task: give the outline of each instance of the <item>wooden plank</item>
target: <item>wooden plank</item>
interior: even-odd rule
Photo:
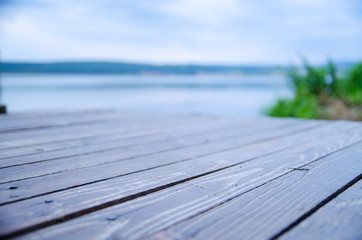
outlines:
[[[346,148],[334,154],[326,153],[323,158],[315,151],[320,148],[308,150],[304,147],[303,155],[298,150],[294,155],[290,152],[285,152],[280,157],[287,155],[285,161],[275,162],[275,156],[267,161],[250,161],[239,166],[235,166],[175,184],[153,192],[135,195],[131,198],[116,202],[114,206],[105,205],[103,209],[91,213],[85,212],[72,216],[63,216],[65,222],[25,235],[19,239],[46,238],[56,239],[66,236],[70,239],[79,239],[90,235],[94,239],[114,238],[119,239],[138,239],[155,234],[153,238],[164,239],[171,235],[171,239],[187,239],[191,238],[210,239],[240,239],[241,235],[244,239],[265,239],[272,236],[282,228],[336,191],[361,173],[362,169],[357,153],[362,147],[360,143],[350,148]],[[18,214],[17,218],[22,219],[28,216],[30,222],[39,215],[54,214],[54,209],[44,208],[45,202],[32,200],[32,214],[21,206],[9,205],[12,209],[7,213],[2,212],[2,216]],[[71,206],[65,206],[65,200],[56,199],[47,197],[55,201],[49,207],[53,205],[62,205],[63,211]],[[4,229],[9,229],[14,220],[3,219]],[[84,189],[76,194],[82,194],[88,191]],[[119,183],[119,187],[128,185],[124,183]],[[341,165],[346,169],[340,172]],[[165,232],[155,233],[166,228]],[[308,171],[300,170],[302,168],[308,169]],[[106,192],[102,192],[107,199]],[[339,179],[335,178],[338,173]]]
[[[22,132],[39,128],[65,127],[69,125],[79,124],[83,123],[101,121],[105,121],[115,119],[135,117],[138,114],[123,113],[112,111],[95,112],[89,111],[90,112],[84,111],[86,112],[72,113],[64,113],[64,115],[59,115],[39,117],[27,117],[15,119],[9,118],[0,118],[0,137],[2,133],[13,132]]]
[[[2,141],[6,141],[18,139],[23,139],[27,137],[29,137],[35,134],[37,135],[35,136],[40,136],[45,133],[53,131],[57,131],[62,134],[67,133],[74,131],[77,127],[78,126],[74,126],[70,125],[71,126],[58,127],[55,129],[32,129],[27,131],[15,132],[4,133],[0,134],[0,140]],[[148,118],[140,116],[136,117],[132,117],[129,114],[127,118],[126,116],[122,119],[117,119],[117,118],[112,120],[112,118],[111,117],[109,121],[105,121],[98,123],[82,124],[81,126],[85,125],[89,125],[95,128],[99,126],[104,128],[104,124],[110,124],[122,123],[126,124],[133,123],[133,121],[141,123],[142,122],[148,122],[145,120],[155,121],[165,119],[163,120],[172,119],[178,119],[172,116],[165,117],[163,116],[155,115],[148,119]],[[61,122],[63,118],[58,116],[57,121]],[[189,117],[183,117],[183,119],[186,118],[192,118],[188,116]],[[118,116],[121,117],[122,115]]]
[[[291,239],[295,240],[302,239],[316,240],[328,238],[330,240],[338,240],[347,239],[354,240],[362,239],[362,182],[361,180],[353,185],[335,198],[319,209],[312,215],[304,220],[299,224],[283,235],[278,239],[286,240]],[[357,154],[361,155],[361,150]],[[345,169],[344,165],[342,169]]]
[[[236,141],[239,145],[242,140],[243,144],[250,142],[251,134],[256,135],[261,132],[261,139],[270,137],[270,132],[278,135],[283,133],[281,128],[289,129],[290,128],[295,129],[306,128],[305,123],[288,125],[277,123],[264,126],[245,127],[226,129],[222,129],[198,135],[192,135],[181,138],[169,139],[161,141],[157,141],[150,143],[121,148],[113,147],[109,150],[105,151],[100,150],[90,154],[84,154],[79,156],[63,158],[58,158],[47,161],[42,161],[27,165],[23,165],[0,169],[0,183],[6,183],[26,179],[58,173],[102,164],[136,158],[142,156],[146,156],[159,153],[191,147],[195,148],[199,145],[203,145],[207,144],[211,147],[207,149],[216,149],[220,147],[227,148],[236,145],[231,143]],[[220,144],[221,140],[224,143]]]
[[[5,126],[10,126],[8,127],[19,125],[27,127],[26,123],[27,124],[31,125],[35,123],[44,123],[48,124],[51,123],[56,124],[58,121],[63,120],[66,122],[69,121],[76,121],[76,118],[85,119],[88,117],[96,119],[103,116],[105,117],[107,116],[111,117],[124,115],[125,116],[129,115],[134,116],[138,114],[123,113],[115,111],[81,111],[79,112],[65,112],[62,114],[58,113],[60,114],[45,116],[28,116],[13,118],[10,116],[6,115],[0,118],[1,126],[2,130]]]
[[[190,117],[183,118],[161,117],[156,116],[151,118],[140,118],[116,121],[114,122],[106,122],[75,126],[70,126],[62,128],[30,130],[25,132],[17,132],[8,134],[4,133],[0,135],[0,150],[12,148],[18,148],[26,146],[31,146],[44,143],[66,141],[88,137],[92,137],[111,134],[121,134],[123,133],[137,130],[145,124],[158,124],[158,126],[172,124],[173,121],[180,121],[187,119],[188,122],[192,119],[202,121],[202,118],[194,119]],[[216,120],[209,117],[204,120]],[[225,119],[220,119],[221,121],[225,121]]]
[[[309,170],[295,170],[254,190],[228,200],[204,213],[195,216],[177,224],[162,232],[157,234],[149,239],[163,239],[162,235],[175,234],[183,239],[240,239],[241,236],[246,239],[273,239],[282,230],[319,204],[350,183],[362,178],[362,167],[358,153],[362,147],[362,143],[345,151],[341,154],[322,159],[302,167]],[[330,239],[330,235],[319,235],[320,239]],[[360,226],[353,230],[359,232]],[[304,239],[309,239],[304,235]]]
[[[181,177],[185,178],[206,172],[229,166],[238,162],[244,160],[280,150],[290,145],[308,140],[315,141],[315,137],[308,137],[308,132],[306,128],[292,129],[276,129],[272,135],[270,132],[251,136],[247,140],[248,145],[246,146],[245,139],[236,140],[232,139],[215,144],[207,144],[190,148],[186,151],[182,149],[157,154],[150,156],[132,159],[96,166],[58,173],[25,180],[17,181],[11,184],[0,184],[0,204],[8,204],[12,202],[47,194],[56,191],[66,190],[96,182],[106,181],[112,179],[139,172],[160,168],[160,172],[172,173],[177,169],[185,169],[185,175],[176,175],[177,179]],[[281,134],[289,135],[293,131],[301,131],[305,132],[296,136],[281,138]],[[200,166],[194,172],[188,170],[193,166]],[[326,137],[322,127],[321,131],[315,133]],[[199,158],[201,166],[195,164],[190,160],[198,161]],[[17,188],[9,191],[9,186],[16,186]],[[260,149],[259,141],[262,145],[263,152]],[[166,174],[165,178],[171,181],[171,179]],[[166,167],[175,164],[174,167]],[[266,136],[273,137],[268,139]]]
[[[153,134],[156,137],[158,133],[170,132],[171,128],[178,129],[181,127],[185,127],[185,131],[189,126],[195,129],[195,133],[199,132],[194,128],[200,125],[200,129],[210,121],[202,121],[198,120],[197,124],[184,121],[168,121],[161,125],[157,124],[157,125],[151,123],[146,126],[141,127],[138,129],[131,130],[135,132],[130,135],[120,134],[117,132],[113,131],[109,133],[105,133],[67,140],[61,140],[53,141],[49,139],[50,142],[43,142],[36,144],[32,144],[24,146],[16,146],[1,150],[0,160],[31,155],[43,155],[44,153],[57,151],[92,145],[115,141],[119,140],[145,136]],[[268,120],[262,118],[260,119],[245,119],[236,121],[240,124],[254,123],[254,124],[258,123],[264,126]],[[213,120],[215,127],[222,121],[220,120]],[[228,120],[230,126],[234,123]],[[301,122],[299,121],[292,121],[288,120],[288,122]],[[281,121],[273,119],[272,122]],[[4,162],[1,166],[7,166]]]
[[[62,116],[57,115],[48,117],[24,118],[14,120],[5,118],[0,119],[1,124],[0,127],[0,135],[4,132],[19,131],[24,131],[30,129],[42,128],[59,127],[63,127],[77,124],[81,124],[89,122],[110,121],[125,118],[139,119],[156,118],[186,118],[192,118],[196,117],[203,118],[207,115],[196,114],[171,115],[143,113],[124,113],[113,111],[95,112],[89,111],[91,112],[76,112],[72,114],[65,114]],[[209,115],[208,118],[212,118]]]
[[[19,148],[21,147],[34,145],[42,143],[46,143],[52,141],[64,141],[92,136],[100,135],[105,134],[109,134],[114,127],[115,132],[121,133],[125,131],[127,125],[125,121],[119,120],[121,121],[111,122],[91,123],[86,125],[74,126],[74,125],[63,128],[45,129],[39,129],[31,130],[23,132],[8,133],[4,133],[0,135],[0,149]],[[135,122],[143,121],[139,120]]]
[[[149,138],[151,135],[155,136],[154,140],[165,137],[159,134],[170,132],[172,137],[174,130],[178,131],[182,128],[186,130],[194,129],[194,133],[198,133],[203,131],[203,128],[211,124],[215,128],[220,128],[224,127],[217,125],[223,122],[230,127],[235,123],[231,119],[226,121],[217,119],[208,121],[204,120],[201,121],[198,119],[197,123],[190,124],[191,119],[183,121],[179,119],[178,121],[172,121],[170,120],[165,123],[155,124],[151,123],[146,126],[142,125],[137,129],[127,129],[132,130],[129,135],[126,131],[126,133],[120,134],[114,131],[107,134],[100,134],[93,136],[86,137],[54,142],[49,139],[50,142],[35,144],[33,145],[0,150],[1,152],[0,160],[4,159],[17,158],[13,165],[17,164],[16,161],[21,161],[18,157],[34,155],[39,155],[43,156],[46,153],[64,150],[65,153],[68,150],[72,151],[75,148],[79,148],[88,146],[101,144],[109,142],[141,137]],[[245,119],[236,121],[240,126],[249,123],[265,125],[268,120],[262,118],[260,119]],[[7,164],[0,161],[1,166],[7,166]],[[281,120],[275,120],[271,122],[276,122]],[[64,154],[65,157],[70,154]],[[289,120],[287,122],[295,122]]]
[[[18,121],[13,121],[6,123],[0,120],[1,123],[0,128],[0,134],[11,132],[22,132],[37,129],[44,129],[64,127],[75,125],[79,125],[83,124],[94,123],[109,121],[115,121],[127,118],[134,117],[134,115],[126,114],[122,114],[115,112],[109,112],[111,113],[93,114],[95,113],[84,114],[76,116],[70,115],[72,116],[67,116],[52,118],[48,118],[38,119],[31,121],[28,119],[22,119]]]
[[[27,145],[28,141],[22,146],[24,137],[23,135],[21,139],[22,140],[13,142],[8,139],[5,145],[13,145],[13,147],[1,150],[4,159],[10,157],[34,154],[41,152],[42,153],[62,149],[69,149],[74,147],[100,143],[130,137],[146,135],[150,133],[161,133],[168,130],[173,127],[176,128],[180,125],[187,126],[194,121],[198,123],[191,124],[196,126],[201,125],[206,125],[213,122],[216,126],[222,122],[232,124],[232,120],[218,119],[201,118],[186,117],[188,118],[164,119],[144,119],[144,121],[133,121],[133,125],[123,121],[110,124],[94,125],[86,128],[87,134],[96,132],[97,134],[94,135],[77,137],[72,139],[66,139],[70,136],[63,136],[69,133],[73,136],[75,131],[79,132],[80,128],[78,127],[74,128],[69,131],[57,131],[65,140],[54,139],[53,134],[49,135],[42,132],[38,134],[42,140],[38,144],[32,140],[34,144]],[[249,120],[238,121],[239,124],[248,122]],[[39,138],[35,135],[32,139],[35,137],[39,142]],[[131,135],[129,136],[125,133],[131,133]]]
[[[20,157],[15,159],[3,160],[0,161],[2,163],[6,166],[11,164],[15,165],[33,161],[37,166],[20,166],[10,169],[0,170],[1,179],[6,179],[6,173],[8,172],[12,175],[17,173],[16,169],[22,169],[27,168],[26,172],[30,175],[32,167],[38,169],[40,164],[44,164],[41,171],[45,174],[46,170],[45,166],[51,164],[52,167],[60,166],[70,169],[71,165],[64,163],[62,161],[90,164],[91,162],[89,158],[94,157],[97,164],[102,163],[102,161],[107,162],[107,157],[119,160],[124,158],[128,158],[160,151],[168,150],[200,144],[201,144],[240,135],[245,138],[244,134],[250,134],[255,133],[269,129],[279,128],[288,126],[288,122],[282,123],[282,124],[278,121],[274,123],[265,124],[261,127],[256,126],[252,127],[244,128],[244,123],[239,124],[237,123],[229,123],[216,125],[214,122],[208,125],[203,124],[203,127],[195,126],[201,130],[188,127],[186,130],[182,129],[181,133],[186,134],[181,138],[176,136],[176,138],[172,138],[172,134],[163,133],[164,134],[160,141],[152,141],[151,143],[145,144],[141,143],[141,145],[136,144],[122,148],[122,142],[115,141],[113,142],[94,146],[94,145],[79,149],[84,152],[79,153],[72,151],[64,151],[53,153],[42,153],[34,157],[32,156]],[[42,163],[45,161],[51,161],[57,159],[57,163],[53,164],[49,163]],[[74,155],[77,159],[66,156],[68,155]],[[88,155],[93,154],[92,157]],[[207,128],[203,129],[206,126]]]
[[[140,128],[130,134],[123,134],[107,135],[103,137],[92,138],[87,141],[83,140],[81,141],[77,140],[71,143],[69,141],[65,142],[65,147],[62,142],[60,143],[54,143],[56,151],[55,152],[53,147],[50,151],[36,151],[29,154],[27,149],[19,152],[19,153],[13,151],[1,151],[4,157],[0,159],[0,168],[17,165],[37,162],[86,154],[96,153],[102,151],[118,149],[121,147],[130,146],[171,139],[176,137],[189,136],[216,131],[224,131],[230,128],[237,128],[248,124],[244,121],[230,122],[232,121],[222,122],[214,120],[210,122],[204,121],[198,122],[189,126],[189,122],[187,122],[180,120],[178,121],[168,121],[168,123],[153,125],[152,124],[148,125],[144,129]],[[18,154],[15,159],[11,154]],[[37,145],[35,149],[40,148]],[[34,149],[33,145],[30,149]],[[162,124],[162,129],[159,125]]]
[[[75,114],[92,113],[97,114],[101,114],[107,112],[115,112],[115,110],[113,109],[88,109],[68,110],[70,109],[56,110],[52,109],[50,110],[44,110],[30,111],[12,112],[2,115],[0,115],[0,121],[6,121],[17,120],[27,118],[33,118],[38,117],[36,118],[49,117],[57,116],[60,117],[66,115]]]
[[[201,212],[207,208],[218,204],[228,198],[249,190],[258,186],[290,171],[290,168],[296,168],[320,158],[329,155],[333,152],[344,147],[357,139],[361,140],[361,128],[357,129],[357,133],[352,133],[345,131],[346,137],[340,141],[341,135],[333,137],[333,128],[326,130],[324,136],[317,132],[314,136],[315,140],[306,138],[304,144],[299,144],[293,148],[288,148],[282,152],[259,158],[247,162],[241,161],[235,163],[236,159],[241,158],[241,153],[222,153],[214,158],[210,156],[195,160],[182,167],[183,162],[178,165],[167,165],[164,170],[154,169],[148,171],[111,180],[106,183],[100,182],[85,186],[76,191],[74,189],[57,193],[3,206],[0,211],[5,211],[0,214],[6,216],[16,212],[15,220],[20,218],[23,222],[6,219],[2,220],[3,224],[9,223],[5,229],[11,231],[40,224],[49,224],[53,222],[71,218],[88,213],[92,210],[110,206],[127,201],[133,198],[137,198],[155,192],[150,201],[144,199],[139,203],[131,203],[132,207],[142,205],[142,215],[145,208],[151,209],[154,215],[156,209],[162,217],[170,209],[154,208],[154,204],[170,196],[175,196],[180,192],[187,191],[176,198],[172,198],[171,205],[186,201],[178,210],[185,209],[186,213],[184,217],[194,214],[196,210]],[[53,200],[56,204],[49,205],[44,209],[44,198]],[[222,164],[228,159],[235,162],[227,167],[221,168]],[[211,167],[219,162],[215,171],[207,172],[206,166]],[[66,214],[67,210],[71,212],[83,205],[89,208]],[[157,195],[157,191],[165,188],[171,194],[163,193]],[[111,209],[105,209],[96,214],[110,214]],[[127,212],[130,210],[128,204],[125,209],[122,204],[116,206]],[[179,221],[179,216],[169,221],[170,224],[175,220]],[[140,218],[147,220],[147,214]],[[295,137],[302,140],[303,135]],[[201,175],[196,173],[202,169]],[[341,125],[338,130],[344,129]],[[112,206],[112,215],[115,210]],[[162,208],[171,206],[167,204]],[[62,211],[56,210],[57,206]],[[137,222],[131,225],[136,226]],[[258,151],[260,155],[260,145]]]

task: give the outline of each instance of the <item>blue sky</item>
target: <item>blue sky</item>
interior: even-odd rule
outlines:
[[[31,61],[100,60],[160,63],[240,64],[288,64],[304,56],[312,62],[320,63],[329,58],[339,61],[362,61],[362,0],[261,0],[257,1],[237,0],[106,0],[27,0],[0,0],[0,41],[2,60],[7,61]]]

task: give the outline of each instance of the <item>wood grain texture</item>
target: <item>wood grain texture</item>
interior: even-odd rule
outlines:
[[[362,174],[362,167],[359,156],[357,154],[362,148],[362,144],[358,144],[346,150],[303,166],[303,170],[295,170],[256,189],[244,194],[239,197],[233,198],[202,214],[198,215],[169,228],[165,232],[175,233],[184,238],[199,239],[270,239],[272,238],[290,224],[351,181]],[[163,239],[161,238],[153,237],[150,239]],[[320,239],[327,238],[320,235]],[[353,231],[359,231],[358,227]],[[305,235],[303,239],[309,239]],[[330,223],[334,219],[329,219]],[[164,235],[160,232],[158,235]]]
[[[33,111],[10,112],[6,114],[0,116],[0,121],[3,122],[23,121],[24,123],[24,119],[41,118],[46,118],[57,117],[57,118],[70,115],[80,115],[90,113],[96,114],[100,114],[112,112],[116,112],[114,110],[110,109],[81,109],[77,110],[49,110],[41,111],[42,110]]]
[[[0,118],[1,126],[0,137],[2,137],[6,130],[10,135],[13,127],[17,135],[21,135],[29,130],[34,131],[38,131],[43,130],[40,128],[55,128],[60,127],[64,129],[71,125],[78,125],[85,124],[89,123],[108,122],[123,120],[153,120],[160,119],[158,120],[177,119],[206,119],[210,120],[215,119],[221,119],[217,116],[207,116],[199,114],[179,115],[149,114],[145,113],[141,114],[123,113],[113,111],[94,114],[96,113],[80,113],[68,115],[41,118],[27,118],[15,120],[11,120],[4,118]],[[19,124],[19,129],[16,128]]]
[[[201,183],[195,180],[185,186],[171,188],[177,192],[184,187],[186,191],[190,186],[198,186],[189,193],[183,193],[183,197],[187,196],[191,203],[184,203],[185,207],[191,207],[190,214],[194,211],[202,211],[211,206],[220,203],[231,196],[255,187],[261,184],[302,165],[323,157],[341,148],[346,139],[338,140],[342,136],[335,137],[335,142],[332,142],[333,136],[330,131],[335,128],[327,129],[324,137],[326,142],[321,141],[323,134],[312,135],[316,140],[306,139],[306,143],[266,156],[257,158],[251,161],[236,165],[234,160],[240,158],[242,152],[238,153],[222,153],[218,155],[195,159],[186,166],[184,161],[178,165],[165,166],[165,170],[155,169],[133,175],[129,175],[115,180],[83,186],[79,191],[65,191],[4,206],[0,215],[8,215],[9,211],[19,214],[12,220],[3,218],[3,224],[9,223],[6,229],[10,231],[19,228],[29,227],[34,221],[54,219],[54,213],[60,214],[58,219],[66,218],[66,212],[77,211],[81,205],[97,207],[102,201],[105,206],[114,200],[116,204],[121,202],[129,196],[161,187],[163,188],[169,184],[186,180],[193,176],[199,178]],[[44,212],[43,205],[46,198],[51,198],[62,205],[60,210],[50,209]],[[219,161],[215,172],[201,172],[197,175],[196,170],[204,170],[209,165],[215,165]],[[348,136],[348,139],[361,139],[361,128],[359,133]],[[227,159],[235,164],[227,168],[221,168]],[[25,221],[21,223],[14,219],[22,219]],[[167,197],[168,193],[164,196],[156,195],[160,198]],[[178,179],[174,174],[181,175]],[[295,137],[302,139],[299,135]],[[77,202],[76,207],[73,202]],[[287,142],[291,142],[289,138]]]
[[[4,157],[0,159],[0,168],[44,161],[55,159],[77,156],[84,154],[96,153],[101,151],[104,152],[108,150],[120,149],[121,147],[132,146],[139,144],[143,144],[180,137],[206,133],[214,131],[221,131],[242,126],[246,124],[243,121],[239,122],[233,122],[229,121],[225,122],[215,121],[210,122],[206,121],[199,121],[191,125],[187,122],[178,120],[179,121],[168,121],[168,123],[150,124],[142,128],[138,128],[121,134],[113,134],[102,136],[97,136],[93,138],[53,143],[50,147],[47,143],[47,147],[39,146],[23,147],[20,152],[19,149],[3,150]],[[36,149],[35,153],[30,150]],[[43,151],[38,151],[40,147]]]
[[[151,124],[154,122],[158,124],[167,123],[171,120],[177,121],[185,119],[191,122],[192,118],[195,121],[204,119],[201,117],[196,119],[190,116],[177,118],[170,116],[171,117],[155,115],[151,117],[141,116],[134,118],[130,118],[118,119],[110,121],[104,121],[79,125],[73,125],[48,129],[33,129],[26,131],[4,133],[0,134],[0,149],[12,148],[38,144],[39,143],[46,143],[50,141],[56,141],[76,139],[78,134],[78,138],[84,137],[82,134],[88,133],[90,136],[99,135],[107,133],[111,133],[112,129],[119,133],[124,132],[127,128],[136,129]],[[206,118],[206,120],[213,120],[213,118]]]
[[[362,178],[360,160],[362,145],[362,124],[357,122],[335,121],[313,121],[292,119],[223,117],[202,115],[125,114],[112,111],[59,112],[55,111],[12,115],[0,118],[0,203],[0,238],[15,237],[22,239],[141,239],[269,239],[274,237],[292,239],[311,228],[319,225],[326,231],[321,234],[312,230],[310,236],[325,236],[334,229],[325,223],[331,217],[337,218],[341,212],[333,208],[329,217],[323,209],[329,209],[338,198],[351,200],[352,185]],[[352,213],[360,208],[352,208],[346,211],[348,221],[337,230],[335,236],[348,236],[342,233],[347,229],[352,232],[351,237],[359,236],[355,229],[360,220]],[[352,197],[351,206],[356,206],[357,198]]]
[[[315,133],[319,135],[309,135],[304,126],[295,126],[292,128],[276,129],[271,132],[263,132],[259,134],[248,136],[248,138],[241,137],[240,139],[232,138],[228,140],[191,147],[186,150],[182,149],[131,159],[85,168],[48,175],[30,179],[22,180],[11,183],[11,185],[18,187],[10,192],[8,188],[9,184],[0,184],[0,203],[3,204],[44,194],[51,192],[72,188],[95,182],[102,181],[151,169],[163,167],[168,165],[190,161],[195,158],[208,158],[215,154],[229,155],[229,159],[225,162],[221,159],[222,166],[227,166],[236,162],[240,161],[240,156],[259,156],[271,152],[280,150],[299,142],[308,141],[316,141],[316,138],[320,138],[319,134],[325,138],[332,139],[333,134],[330,134],[329,128],[322,128]],[[248,148],[244,148],[245,144],[257,143],[262,141],[258,147]],[[198,169],[204,171],[210,167],[215,170],[216,165],[209,165],[209,163],[205,163],[203,168]],[[304,132],[302,135],[291,136],[287,135],[296,131]],[[196,163],[186,163],[186,166],[192,167]],[[284,132],[287,136],[281,139],[274,137],[281,137]],[[307,139],[303,139],[303,136],[311,136]],[[259,151],[262,145],[263,151]],[[177,167],[172,171],[177,171]]]
[[[317,240],[322,239],[326,236],[331,240],[342,240],[346,239],[353,240],[357,240],[362,239],[362,179],[359,182],[353,185],[317,211],[298,225],[280,237],[279,239],[286,240],[293,239],[304,239]],[[362,156],[362,149],[356,153]],[[358,162],[362,162],[361,157]]]
[[[166,232],[174,236],[184,236],[179,239],[221,239],[267,239],[306,211],[341,187],[362,171],[362,167],[355,153],[362,148],[362,143],[352,147],[302,165],[288,161],[290,166],[307,168],[309,171],[293,170],[269,172],[273,169],[252,161],[240,166],[236,166],[231,168],[185,182],[117,205],[82,216],[70,221],[46,228],[24,236],[23,239],[42,238],[60,239],[65,236],[69,236],[69,239],[79,239],[90,235],[94,239],[114,238],[119,239],[137,239],[148,236],[166,228]],[[165,239],[158,236],[165,236],[162,232],[153,237],[159,239]],[[342,173],[339,171],[342,164],[347,170]],[[340,174],[338,179],[334,177],[336,173]]]
[[[111,141],[115,141],[129,137],[135,137],[150,134],[156,134],[173,129],[177,130],[181,126],[187,127],[191,125],[195,127],[202,125],[210,125],[210,123],[217,125],[222,122],[232,124],[231,120],[208,118],[183,117],[183,118],[142,119],[141,121],[136,121],[136,126],[123,121],[117,121],[117,124],[93,125],[91,129],[87,130],[87,134],[94,132],[98,134],[87,136],[82,136],[72,139],[58,140],[47,135],[46,142],[34,143],[27,146],[23,146],[21,141],[12,142],[13,146],[9,148],[1,150],[2,154],[1,159],[5,159],[20,156],[25,156],[37,154],[41,154],[52,151],[63,150],[94,144],[98,144]],[[61,131],[59,132],[64,138],[67,132],[74,135],[73,128],[71,131]],[[11,138],[6,137],[7,141],[6,144],[10,145]],[[239,124],[248,122],[248,120],[238,121]],[[18,136],[18,134],[11,134],[10,136]],[[40,132],[40,136],[45,135]],[[21,139],[25,139],[23,135]]]
[[[46,129],[58,127],[65,127],[67,126],[84,124],[118,120],[127,118],[134,117],[134,114],[122,114],[115,112],[105,112],[98,114],[94,114],[93,112],[85,113],[78,113],[69,115],[65,114],[66,115],[60,117],[58,116],[43,118],[45,117],[35,118],[30,118],[13,120],[0,119],[1,124],[0,127],[0,134],[7,132],[17,132],[21,131],[23,132],[32,129]]]
[[[143,156],[190,147],[212,143],[219,145],[219,142],[229,139],[237,140],[242,138],[244,143],[248,142],[252,133],[255,137],[260,131],[265,138],[272,136],[272,131],[275,134],[282,134],[281,128],[289,129],[290,128],[305,128],[305,124],[292,124],[294,125],[281,124],[277,122],[276,124],[270,124],[260,127],[238,127],[232,124],[226,129],[222,126],[218,126],[219,129],[198,134],[194,134],[193,131],[183,131],[187,134],[189,132],[189,136],[174,138],[169,137],[165,134],[166,140],[155,141],[144,144],[139,144],[123,147],[117,142],[110,144],[87,148],[88,152],[72,157],[59,157],[53,158],[47,161],[38,161],[28,165],[23,165],[0,169],[0,183],[9,182],[36,177],[93,166],[122,160],[135,158],[139,156]]]

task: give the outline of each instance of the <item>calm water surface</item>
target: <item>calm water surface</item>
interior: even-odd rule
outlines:
[[[195,113],[205,113],[229,115],[257,116],[262,114],[263,109],[274,102],[276,98],[290,95],[289,89],[288,91],[285,77],[277,75],[205,75],[183,76],[113,75],[45,75],[2,74],[3,100],[8,107],[10,112],[52,109],[110,108],[131,112]]]

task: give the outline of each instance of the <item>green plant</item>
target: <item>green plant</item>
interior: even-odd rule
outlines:
[[[355,65],[355,67],[351,69],[347,75],[346,80],[343,84],[341,91],[343,91],[343,95],[346,96],[346,97],[350,104],[354,105],[352,104],[362,105],[362,63]]]
[[[265,111],[269,116],[286,117],[310,118],[325,119],[339,119],[362,120],[362,64],[357,64],[343,77],[338,77],[337,70],[334,64],[330,60],[326,67],[322,68],[313,67],[305,60],[303,68],[291,67],[288,73],[291,87],[295,96],[291,99],[280,99],[272,106]]]

